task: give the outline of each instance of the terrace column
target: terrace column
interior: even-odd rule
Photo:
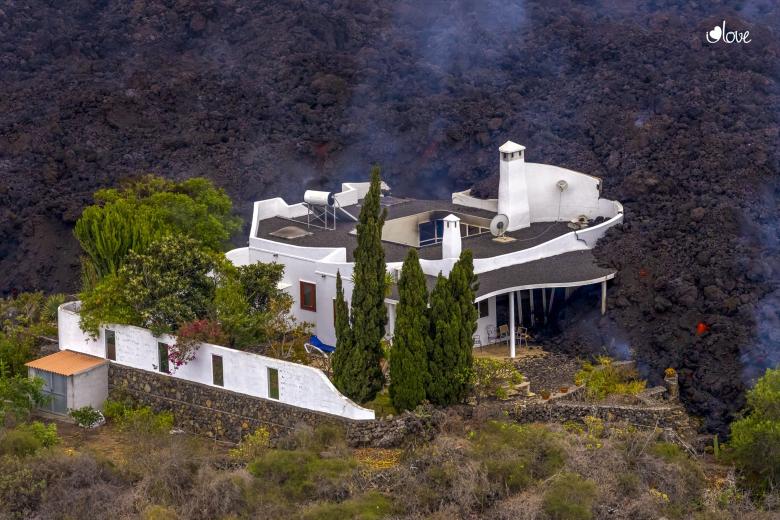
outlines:
[[[510,357],[514,359],[516,355],[515,332],[515,294],[513,291],[509,296],[509,335]]]
[[[604,315],[606,314],[606,301],[607,283],[606,279],[601,282],[601,314]]]

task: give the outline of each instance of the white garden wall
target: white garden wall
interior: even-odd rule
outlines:
[[[212,386],[212,355],[223,356],[224,389],[257,397],[269,399],[268,368],[277,368],[279,376],[279,402],[307,409],[357,420],[374,419],[374,412],[357,405],[338,392],[327,377],[319,370],[311,367],[210,344],[202,344],[197,353],[196,359],[177,369],[169,376]],[[133,326],[113,325],[101,328],[99,337],[93,340],[79,328],[78,302],[71,302],[58,307],[59,340],[60,349],[72,350],[106,358],[105,329],[114,330],[116,339],[116,363],[143,370],[158,372],[158,341],[170,344],[175,343],[175,338],[167,335],[156,337],[149,330]]]

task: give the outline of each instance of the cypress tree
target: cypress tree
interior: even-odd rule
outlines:
[[[437,405],[447,405],[455,403],[459,397],[458,386],[453,380],[456,364],[451,354],[452,345],[457,344],[460,331],[460,317],[453,300],[449,285],[449,280],[440,273],[430,297],[430,314],[428,346],[428,369],[429,375],[426,390],[427,399]]]
[[[450,272],[449,281],[449,287],[453,305],[458,316],[458,327],[456,340],[450,347],[450,356],[454,362],[452,384],[453,382],[453,394],[456,401],[464,400],[469,391],[469,383],[473,360],[473,336],[477,328],[478,313],[474,304],[475,294],[478,287],[477,278],[474,272],[472,251],[464,250]]]
[[[334,376],[334,383],[337,388],[345,394],[350,381],[354,376],[350,370],[350,366],[346,362],[354,357],[353,349],[352,332],[349,323],[349,310],[344,296],[343,285],[340,271],[337,271],[336,286],[335,317],[336,349],[332,358],[332,365]]]
[[[338,362],[334,359],[334,378],[340,391],[357,402],[362,403],[372,400],[383,387],[384,379],[380,364],[382,353],[381,341],[385,333],[387,313],[384,303],[386,283],[385,275],[386,271],[384,250],[380,239],[386,215],[380,206],[381,186],[379,167],[375,166],[372,170],[370,187],[363,201],[357,228],[357,246],[354,252],[353,290],[351,304],[350,322],[351,328],[351,341],[347,350],[337,356]]]
[[[399,298],[393,346],[390,352],[390,379],[389,394],[394,407],[399,411],[413,409],[425,399],[425,385],[427,378],[427,341],[429,329],[428,310],[428,297],[424,274],[420,266],[417,250],[412,248],[408,252],[401,271],[401,277],[398,283]]]

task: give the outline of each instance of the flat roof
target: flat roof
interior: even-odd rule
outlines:
[[[565,253],[538,260],[510,266],[483,273],[478,275],[479,287],[476,293],[477,299],[515,287],[528,286],[578,286],[592,281],[614,276],[617,270],[609,268],[604,268],[597,265],[595,258],[590,250],[584,250]],[[429,292],[436,283],[436,277],[427,275],[426,282]],[[397,285],[393,284],[390,299],[396,300],[399,298]]]
[[[356,235],[352,233],[356,226],[356,222],[338,221],[333,231],[315,227],[306,227],[306,216],[295,219],[276,217],[260,220],[258,224],[256,237],[270,240],[281,243],[305,247],[342,247],[346,249],[348,261],[354,261],[353,252],[357,244]],[[531,248],[572,231],[565,222],[532,223],[530,227],[506,233],[517,241],[502,243],[493,241],[493,236],[489,233],[468,237],[462,237],[462,248],[471,250],[475,258],[486,258]],[[450,201],[407,199],[387,207],[389,220],[432,211],[439,211],[490,219],[495,216],[495,212],[454,204]],[[394,242],[382,241],[387,262],[399,262],[404,260],[410,246]],[[277,237],[271,234],[293,223],[312,234],[289,240]],[[442,259],[441,243],[429,246],[417,248],[420,258],[431,260]],[[360,204],[343,208],[356,217],[360,214]]]
[[[101,365],[108,363],[106,359],[67,350],[63,350],[53,354],[31,361],[25,364],[27,367],[46,371],[65,376],[69,376],[85,372]]]

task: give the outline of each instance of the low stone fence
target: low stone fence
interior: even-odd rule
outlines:
[[[112,363],[109,368],[109,387],[112,398],[128,397],[137,403],[150,406],[156,411],[167,410],[173,412],[177,426],[189,432],[236,443],[259,427],[267,428],[273,440],[285,436],[302,424],[313,428],[325,424],[341,425],[345,429],[348,444],[353,447],[370,447],[390,448],[433,439],[439,432],[448,412],[428,406],[414,413],[406,412],[393,418],[359,421],[312,411],[277,402]],[[587,416],[595,416],[607,421],[623,421],[641,426],[671,428],[681,432],[690,427],[688,417],[678,404],[636,405],[625,405],[584,402],[562,396],[562,398],[544,401],[537,398],[526,398],[515,401],[495,401],[474,406],[462,405],[450,408],[448,413],[454,413],[466,420],[474,420],[506,417],[520,423],[578,421]]]
[[[684,411],[678,406],[611,405],[559,400],[551,403],[537,402],[522,404],[509,408],[509,416],[516,421],[521,423],[542,422],[555,422],[564,423],[568,421],[578,421],[587,416],[594,416],[606,421],[626,422],[637,425],[649,427],[657,426],[663,428],[684,429],[688,427],[688,418]]]

